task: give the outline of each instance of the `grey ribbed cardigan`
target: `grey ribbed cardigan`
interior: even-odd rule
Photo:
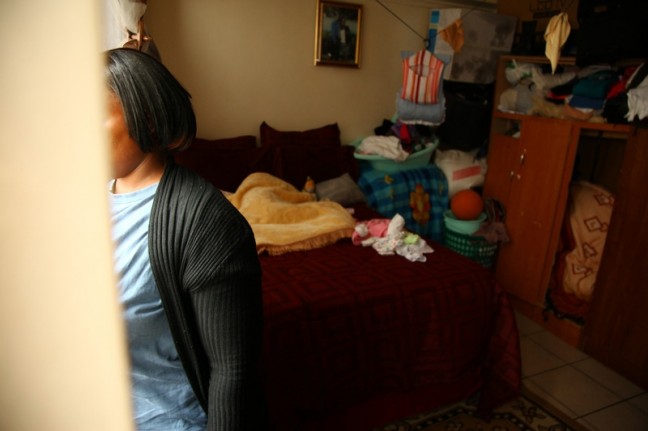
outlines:
[[[208,414],[208,430],[247,430],[264,428],[265,412],[258,370],[262,339],[262,308],[261,271],[252,230],[244,218],[219,191],[193,172],[169,161],[155,195],[149,227],[149,252],[152,269],[180,358],[199,401]]]

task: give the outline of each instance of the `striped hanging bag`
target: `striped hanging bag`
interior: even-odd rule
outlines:
[[[434,104],[438,103],[438,93],[445,64],[428,50],[422,50],[402,60],[403,82],[401,97],[405,100],[418,104]]]

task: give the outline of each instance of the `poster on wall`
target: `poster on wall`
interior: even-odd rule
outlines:
[[[498,56],[511,52],[517,21],[516,17],[481,11],[451,8],[453,9],[431,9],[428,34],[430,42],[430,49],[433,53],[446,55],[451,58],[444,71],[444,79],[454,81],[484,84],[494,83]]]

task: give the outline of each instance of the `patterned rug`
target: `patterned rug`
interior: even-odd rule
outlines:
[[[392,422],[372,431],[407,431],[411,430],[422,431],[587,431],[587,429],[561,413],[537,396],[524,389],[519,398],[500,407],[493,412],[493,416],[489,422],[480,419],[476,414],[476,399],[470,399],[451,405],[440,408],[424,414]]]

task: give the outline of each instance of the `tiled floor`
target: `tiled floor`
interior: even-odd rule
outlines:
[[[648,431],[648,393],[641,388],[596,361],[581,351],[572,347],[521,314],[516,313],[521,343],[523,384],[531,391],[539,395],[564,413],[592,431]]]

